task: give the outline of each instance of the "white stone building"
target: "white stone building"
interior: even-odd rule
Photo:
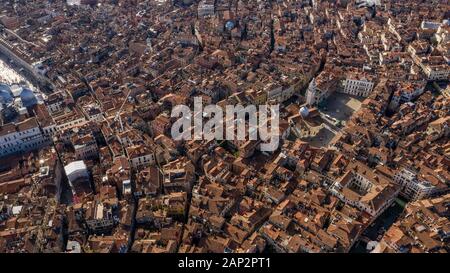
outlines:
[[[12,123],[7,124],[0,127],[0,157],[2,157],[10,154],[21,153],[29,151],[36,150],[49,144],[50,144],[50,140],[43,134],[36,119],[37,118],[30,118],[26,120],[16,124]]]
[[[394,182],[402,186],[402,190],[401,194],[406,197],[412,200],[417,200],[431,197],[435,192],[436,194],[437,188],[431,183],[423,179],[419,178],[416,172],[406,168],[404,168],[394,175]]]
[[[342,86],[343,88],[341,92],[346,94],[363,97],[368,97],[372,91],[374,87],[374,83],[373,80],[370,80],[366,77],[357,77],[356,74],[351,74],[353,75],[348,75],[346,79],[343,82]]]

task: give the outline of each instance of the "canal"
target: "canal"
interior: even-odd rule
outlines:
[[[406,201],[400,198],[396,198],[396,199],[392,205],[373,222],[371,226],[366,229],[362,236],[366,237],[373,241],[380,241],[382,236],[398,219],[403,212],[406,205]],[[366,242],[358,241],[350,251],[352,253],[365,253],[369,252],[366,248]]]

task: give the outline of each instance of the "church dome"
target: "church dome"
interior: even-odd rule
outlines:
[[[231,31],[235,26],[234,22],[232,21],[227,21],[225,25],[226,29],[229,31]]]
[[[309,114],[309,109],[306,107],[301,107],[300,111],[299,112],[303,118],[307,117]]]
[[[6,84],[0,83],[0,103],[9,103],[13,101],[13,98],[10,87]]]
[[[22,93],[21,91],[20,96],[23,106],[28,107],[30,107],[37,104],[38,102],[36,97],[32,90],[31,90],[27,88],[23,88]]]

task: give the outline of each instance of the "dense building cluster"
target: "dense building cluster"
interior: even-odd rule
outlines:
[[[450,114],[450,6],[448,1],[350,0],[179,0],[104,0],[52,1],[33,0],[29,1],[1,1],[0,6],[0,51],[3,58],[20,67],[40,88],[42,96],[28,104],[18,103],[14,96],[29,102],[33,94],[15,95],[8,85],[0,85],[0,252],[134,252],[161,253],[350,252],[365,242],[371,252],[449,252]],[[201,97],[204,103],[220,105],[243,105],[280,104],[279,148],[272,152],[261,152],[259,140],[203,140],[175,141],[170,134],[174,121],[170,111],[177,105],[193,106],[194,97]],[[394,207],[402,206],[404,199],[407,203],[391,225],[374,236],[368,233]]]

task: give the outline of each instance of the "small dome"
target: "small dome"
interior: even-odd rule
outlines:
[[[309,109],[306,107],[301,107],[301,110],[300,108],[299,112],[301,115],[301,116],[305,118],[306,117],[309,115]]]
[[[376,241],[369,241],[367,244],[366,249],[369,251],[371,251],[375,249],[379,243]]]
[[[9,103],[13,101],[13,98],[11,90],[9,86],[5,84],[0,84],[0,103]]]
[[[36,97],[32,90],[31,90],[27,88],[23,88],[22,92],[20,93],[20,97],[24,106],[26,107],[30,107],[37,104],[38,102]]]
[[[226,29],[230,31],[231,30],[235,27],[235,26],[234,22],[230,21],[228,21],[225,25]]]
[[[0,83],[0,90],[4,90],[7,91],[11,93],[11,89],[9,85],[4,83]]]

